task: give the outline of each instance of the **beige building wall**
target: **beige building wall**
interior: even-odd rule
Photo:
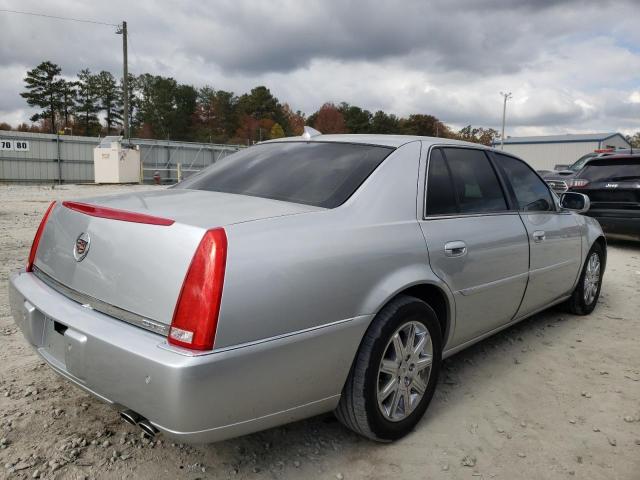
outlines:
[[[504,144],[504,150],[521,158],[536,170],[554,170],[555,165],[562,164],[567,165],[572,163],[585,154],[592,152],[599,148],[599,142],[576,142],[572,143],[540,143],[518,144]]]

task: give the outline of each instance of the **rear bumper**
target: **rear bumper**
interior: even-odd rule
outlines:
[[[640,212],[631,212],[628,210],[591,210],[586,214],[596,219],[600,224],[605,234],[610,235],[619,235],[634,238],[640,240]]]
[[[211,442],[249,433],[332,410],[336,405],[354,355],[371,317],[365,316],[278,338],[198,356],[193,356],[167,345],[163,337],[125,323],[85,307],[61,295],[29,272],[10,276],[10,300],[12,315],[28,341],[53,369],[78,386],[116,407],[132,409],[152,422],[162,432],[183,442]]]

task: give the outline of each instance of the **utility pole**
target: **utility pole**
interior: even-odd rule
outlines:
[[[506,112],[506,108],[507,100],[513,97],[511,92],[503,93],[505,92],[500,92],[500,95],[504,97],[503,108],[502,124],[501,143],[501,148],[503,151],[504,147],[505,126]]]
[[[127,22],[123,21],[121,26],[118,27],[117,34],[121,34],[123,38],[123,101],[124,113],[123,117],[124,137],[125,139],[129,139],[129,101],[128,78],[128,66],[127,43]]]

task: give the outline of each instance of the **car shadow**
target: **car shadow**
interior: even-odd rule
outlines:
[[[636,252],[640,252],[640,240],[635,240],[623,238],[615,238],[607,237],[606,242],[607,240],[607,245],[613,247],[621,249],[627,251]]]

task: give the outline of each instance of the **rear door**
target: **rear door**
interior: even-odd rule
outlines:
[[[426,240],[432,269],[451,289],[455,298],[456,323],[451,346],[459,345],[510,322],[520,305],[526,286],[529,261],[529,250],[526,231],[516,210],[511,209],[495,170],[485,152],[481,149],[445,147],[431,149],[427,177],[425,214],[421,224]]]
[[[543,308],[572,290],[581,266],[581,230],[573,213],[559,210],[547,185],[525,162],[514,157],[493,152],[492,155],[507,181],[507,187],[517,204],[529,237],[530,251],[530,267],[528,287],[517,316],[523,316]]]

